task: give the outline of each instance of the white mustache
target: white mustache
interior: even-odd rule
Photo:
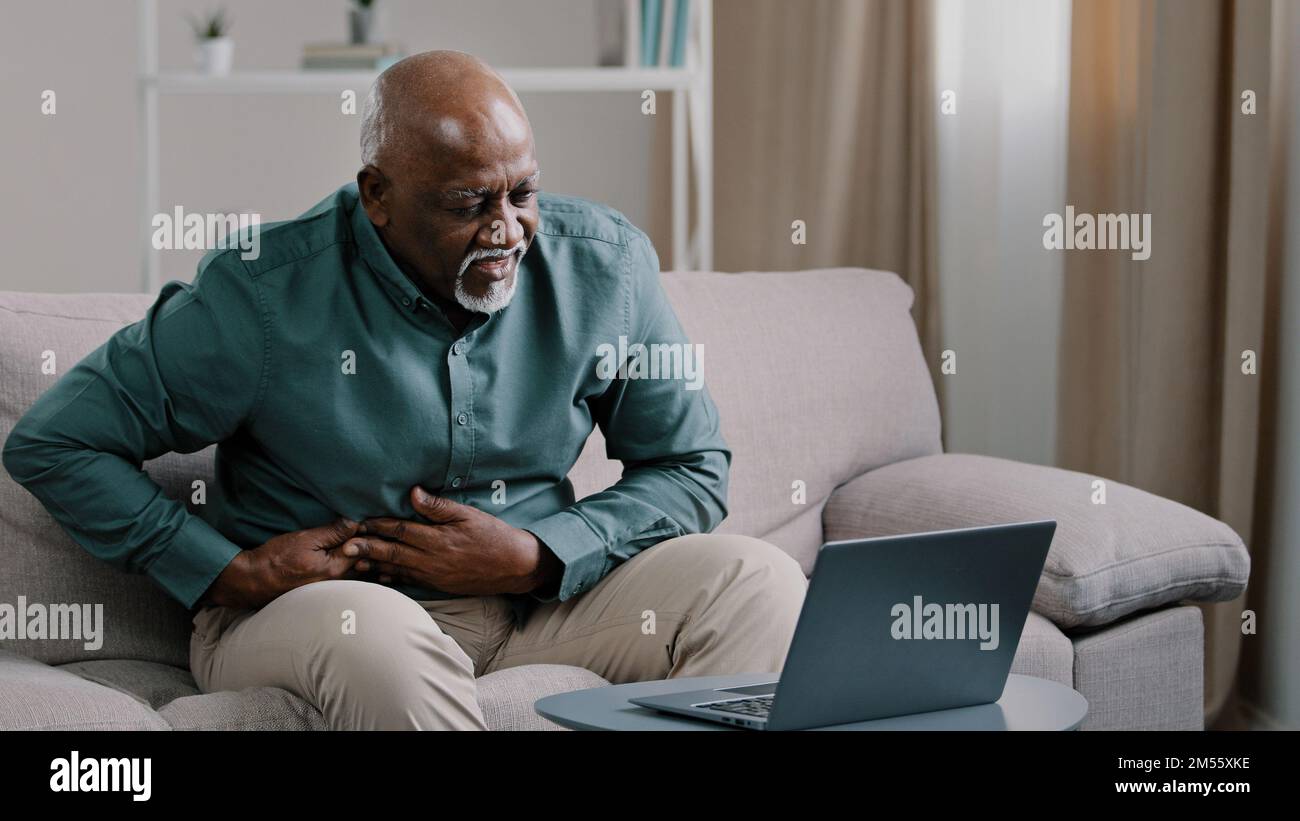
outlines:
[[[457,276],[463,274],[470,264],[481,259],[500,259],[518,253],[521,257],[526,251],[526,245],[521,242],[512,248],[508,249],[497,248],[485,249],[478,249],[469,253],[463,261]]]

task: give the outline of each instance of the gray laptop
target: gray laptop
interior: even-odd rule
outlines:
[[[630,699],[631,703],[665,712],[752,729],[786,730],[817,727],[991,703],[1000,699],[1056,526],[1055,520],[1029,522],[826,543],[820,548],[783,670],[771,682]]]

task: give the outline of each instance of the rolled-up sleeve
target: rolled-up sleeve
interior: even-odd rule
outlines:
[[[562,579],[552,590],[534,592],[533,597],[541,601],[564,600],[589,589],[616,566],[660,541],[689,533],[706,533],[717,527],[727,515],[727,489],[731,454],[721,434],[719,412],[703,382],[704,351],[690,343],[661,285],[658,257],[645,233],[629,226],[625,252],[628,298],[627,346],[629,366],[637,354],[636,344],[645,345],[645,363],[657,349],[659,363],[673,366],[642,374],[632,368],[612,379],[607,390],[592,405],[593,415],[604,436],[608,458],[620,460],[625,467],[620,481],[524,528],[538,537],[564,564]],[[681,346],[679,358],[672,346]]]
[[[256,287],[234,251],[209,254],[192,284],[169,282],[141,321],[123,328],[59,379],[18,422],[4,444],[3,465],[15,480],[33,494],[74,540],[93,555],[127,571],[146,574],[186,607],[192,607],[240,549],[162,490],[142,469],[143,462],[170,451],[190,453],[229,437],[253,413],[265,388],[266,331]]]

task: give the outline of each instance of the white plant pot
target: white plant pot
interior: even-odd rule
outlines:
[[[201,40],[196,50],[195,56],[198,67],[201,72],[208,75],[226,75],[230,73],[233,62],[234,40],[228,37],[221,37]]]
[[[349,9],[349,25],[350,43],[355,45],[375,43],[381,41],[383,20],[380,7],[377,3],[368,8],[354,7]]]

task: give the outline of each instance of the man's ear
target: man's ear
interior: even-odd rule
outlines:
[[[384,198],[389,188],[389,183],[382,171],[375,166],[367,164],[357,172],[357,184],[361,202],[372,224],[377,228],[381,228],[387,225],[389,218]]]

